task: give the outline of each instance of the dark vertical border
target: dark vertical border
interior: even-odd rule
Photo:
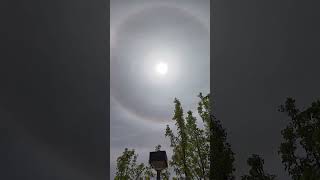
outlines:
[[[1,24],[0,33],[1,38],[0,69],[0,141],[0,180],[7,180],[67,180],[102,180],[109,179],[109,134],[110,130],[109,121],[109,11],[109,0],[75,0],[47,1],[31,0],[29,1],[1,1],[0,19]]]
[[[214,109],[213,110],[214,104],[214,95],[215,97],[214,90],[214,81],[213,77],[214,71],[213,73],[214,65],[214,61],[215,57],[214,50],[215,45],[214,40],[214,24],[215,6],[214,2],[216,1],[210,1],[210,95],[211,113],[211,117],[213,117],[213,113]],[[210,166],[209,179],[213,179],[214,177],[213,170],[212,172],[211,167],[213,167],[213,162],[215,162],[211,159],[214,158],[210,156]],[[211,155],[212,148],[211,148],[213,145],[211,139],[212,141],[212,136],[210,136],[210,153]],[[211,121],[214,119],[210,118],[211,119],[210,124],[210,129],[212,129],[213,122]]]
[[[110,0],[106,0],[106,42],[105,40],[106,51],[106,76],[106,120],[107,124],[106,129],[106,154],[107,158],[106,159],[106,179],[109,179],[110,177],[110,132]]]

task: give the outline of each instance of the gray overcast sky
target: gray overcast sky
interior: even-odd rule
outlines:
[[[320,84],[318,83],[320,75],[319,46],[320,37],[319,30],[319,11],[315,5],[307,1],[303,2],[287,0],[281,1],[253,1],[248,0],[236,1],[215,1],[214,36],[213,46],[215,50],[211,68],[213,86],[212,90],[215,95],[217,117],[222,120],[223,124],[227,129],[230,141],[236,156],[237,174],[247,173],[246,158],[253,153],[261,154],[265,161],[265,166],[268,172],[276,174],[279,180],[285,180],[289,179],[285,172],[280,158],[277,153],[281,140],[280,130],[286,126],[286,117],[277,111],[278,105],[282,104],[288,96],[296,98],[298,105],[302,107],[310,105],[313,100],[319,98],[320,92]]]
[[[165,124],[172,124],[173,102],[175,97],[179,98],[187,110],[196,108],[197,102],[197,96],[199,92],[208,93],[210,86],[210,0],[192,1],[180,1],[120,0],[112,0],[110,5],[111,15],[110,21],[111,77],[110,81],[111,99],[111,109],[110,114],[111,118],[111,179],[115,173],[116,159],[123,151],[125,147],[136,149],[141,161],[147,162],[149,152],[153,150],[156,145],[160,144],[168,151],[168,155],[172,156],[168,147],[168,140],[164,136]],[[160,77],[154,69],[159,62],[167,63],[168,71],[164,76]]]

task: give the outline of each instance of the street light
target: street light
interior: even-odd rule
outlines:
[[[162,170],[168,167],[166,151],[157,151],[153,152],[150,152],[149,161],[150,164],[152,168],[154,168],[157,172],[157,180],[160,180],[160,174],[161,170]]]

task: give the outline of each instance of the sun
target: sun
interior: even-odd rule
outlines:
[[[155,69],[158,74],[163,76],[167,74],[168,70],[168,64],[164,62],[158,62],[160,63],[156,64]]]

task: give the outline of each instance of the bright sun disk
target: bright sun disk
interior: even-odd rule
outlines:
[[[168,65],[166,63],[162,62],[161,62],[157,64],[156,67],[156,72],[161,75],[163,75],[167,74],[168,70]]]

